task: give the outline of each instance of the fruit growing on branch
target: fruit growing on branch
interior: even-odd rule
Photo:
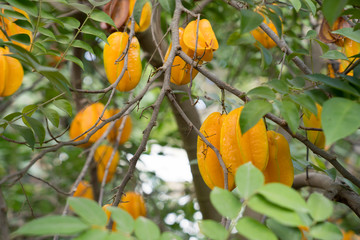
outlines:
[[[322,107],[318,104],[316,104],[317,110],[317,115],[314,115],[312,112],[308,117],[305,113],[303,116],[303,122],[305,127],[312,128],[321,128],[321,117]],[[308,140],[318,147],[323,149],[325,145],[325,136],[323,132],[322,131],[314,130],[307,130],[307,136]]]
[[[12,95],[21,86],[24,74],[24,72],[21,63],[16,59],[10,56],[5,56],[11,53],[10,52],[8,48],[0,48],[0,97],[3,97]]]
[[[94,198],[92,186],[86,181],[84,180],[82,181],[80,181],[79,185],[78,185],[76,190],[73,195],[75,197],[81,197],[91,199],[93,200]]]
[[[119,132],[119,130],[121,127],[123,125],[123,127],[121,131],[121,135],[119,144],[124,144],[129,138],[131,133],[132,127],[132,121],[130,116],[128,115],[122,117],[115,122],[115,125],[107,137],[109,141],[114,142],[116,142],[117,137]],[[118,109],[110,109],[109,111],[109,115],[112,116],[120,112],[120,110]],[[123,122],[125,118],[125,123],[123,124]]]
[[[171,74],[171,78],[170,81],[175,84],[178,85],[184,85],[189,83],[191,79],[195,78],[198,72],[197,70],[193,68],[192,70],[192,74],[190,77],[191,67],[191,66],[184,61],[181,57],[177,56],[176,55],[172,64]],[[185,45],[183,36],[184,32],[184,28],[179,28],[179,43],[182,49],[182,51],[190,57],[194,58],[194,52]],[[165,57],[165,61],[166,61],[170,53],[171,47],[172,47],[172,43],[171,43],[166,53]],[[203,61],[198,62],[201,64],[202,62]]]
[[[211,190],[216,186],[219,187],[224,188],[224,173],[216,154],[201,138],[202,137],[198,136],[197,145],[197,157],[199,170],[202,177],[204,181]],[[205,137],[216,149],[220,150],[220,139],[221,127],[226,115],[223,115],[218,112],[213,112],[207,117],[201,126],[200,131]],[[229,184],[234,182],[232,175],[229,175]]]
[[[292,185],[294,178],[294,173],[293,164],[291,159],[290,150],[288,142],[285,137],[281,134],[273,131],[267,131],[269,150],[269,158],[268,163],[266,167],[263,172],[265,179],[265,183],[276,182],[282,183],[288,186]]]
[[[141,12],[140,23],[135,23],[135,32],[142,32],[148,29],[150,25],[151,21],[152,9],[150,4],[151,3],[147,1],[144,5]],[[133,13],[136,1],[137,0],[130,0],[129,9],[129,15],[130,17]],[[128,18],[128,28],[130,28],[131,24],[131,23]]]
[[[126,211],[135,219],[141,216],[146,216],[146,207],[145,202],[142,196],[139,194],[135,192],[126,192],[122,197],[121,202],[119,205],[119,207]]]
[[[115,32],[110,35],[107,40],[110,43],[105,45],[103,53],[104,65],[105,71],[109,82],[112,84],[115,82],[121,73],[124,67],[125,62],[125,58],[126,53],[128,54],[127,58],[128,58],[126,69],[116,88],[118,90],[123,92],[131,90],[136,87],[140,80],[142,71],[142,68],[140,56],[140,45],[136,37],[133,37],[130,44],[128,48],[127,47],[129,39],[129,35],[125,32]]]
[[[217,39],[210,23],[207,19],[203,19],[198,22],[198,20],[191,21],[184,29],[183,40],[185,45],[191,50],[195,52],[196,50],[196,58],[200,60],[207,61],[211,61],[213,57],[213,52],[217,50],[219,46]]]
[[[251,31],[250,32],[250,33],[255,39],[258,42],[266,48],[269,49],[275,47],[277,44],[259,27],[257,27],[257,28]],[[271,21],[262,13],[257,10],[258,13],[263,16],[264,20],[263,23],[264,23],[274,32],[278,35],[277,29],[276,28],[272,21]],[[257,46],[257,43],[255,43],[255,46]]]
[[[86,131],[93,127],[95,123],[99,120],[99,118],[103,119],[107,119],[111,116],[106,109],[102,117],[101,115],[104,110],[104,105],[101,103],[94,103],[88,106],[87,106],[78,112],[74,118],[70,126],[69,135],[71,139],[78,138],[74,141],[79,141],[85,138],[87,134],[82,135]],[[90,138],[88,142],[77,146],[81,147],[88,147],[98,140],[106,130],[107,126],[104,126],[93,134]],[[96,125],[96,126],[100,124],[102,120],[100,120]],[[81,135],[81,137],[76,138]]]
[[[97,164],[97,176],[98,182],[102,182],[105,175],[105,171],[110,160],[111,162],[109,166],[107,175],[106,179],[106,183],[110,182],[114,175],[116,171],[116,168],[118,164],[119,160],[119,154],[117,150],[115,152],[113,157],[111,158],[112,155],[114,150],[111,146],[103,145],[101,145],[95,150],[94,159]]]

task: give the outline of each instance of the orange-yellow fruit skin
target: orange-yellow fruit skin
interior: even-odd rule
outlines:
[[[105,44],[103,53],[104,65],[105,70],[108,80],[111,84],[115,82],[122,71],[124,67],[124,61],[125,57],[123,53],[126,48],[128,41],[129,37],[126,32],[113,32],[108,38],[109,45]],[[138,41],[136,37],[133,37],[128,51],[128,60],[127,69],[124,74],[117,86],[117,90],[124,92],[129,91],[136,87],[140,80],[142,71],[142,68],[140,56],[140,46]],[[119,58],[120,62],[116,62]]]
[[[138,25],[135,21],[135,32],[142,32],[148,29],[151,23],[152,8],[151,7],[150,2],[146,2],[143,7],[141,14],[140,21],[140,25]],[[131,16],[133,12],[136,1],[137,0],[130,0],[129,9],[129,16]],[[128,26],[130,29],[131,23],[129,21]]]
[[[124,119],[125,118],[126,118],[123,129],[122,130],[119,144],[124,144],[129,138],[131,133],[132,127],[132,121],[130,116],[122,117],[115,122],[115,125],[107,137],[109,141],[114,142],[116,142],[117,137],[119,129],[121,126]],[[110,109],[109,112],[110,116],[112,116],[116,114],[121,111],[118,109]]]
[[[93,200],[94,199],[93,190],[91,186],[88,182],[83,180],[83,181],[80,182],[76,190],[73,195],[75,197],[81,197],[91,199]]]
[[[32,42],[32,38],[33,38],[31,31],[23,28],[19,26],[14,23],[17,19],[14,18],[10,18],[0,17],[0,27],[4,29],[6,31],[7,35],[11,37],[12,36],[16,34],[26,34],[28,35],[30,39],[30,43]],[[12,8],[16,11],[22,14],[30,21],[28,14],[24,11],[17,8]],[[20,46],[29,51],[31,46],[30,45],[26,45],[15,41],[14,43]],[[8,40],[1,30],[0,33],[0,39],[5,40],[3,41],[8,41]],[[4,14],[4,9],[2,11]]]
[[[230,112],[224,120],[221,129],[220,146],[220,150],[224,162],[229,172],[228,177],[234,179],[237,168],[241,165],[247,162],[250,162],[260,170],[264,170],[267,165],[269,156],[268,149],[268,145],[266,129],[265,125],[262,119],[253,127],[247,131],[244,135],[242,135],[239,123],[240,115],[243,107],[240,107]],[[229,182],[229,189],[233,189],[235,184]]]
[[[216,186],[224,189],[224,175],[223,170],[215,153],[199,136],[197,142],[197,152],[198,166],[202,177],[204,181],[211,190]],[[227,115],[222,115],[218,112],[214,112],[208,116],[201,126],[200,131],[213,146],[219,150],[220,148],[220,139],[221,127],[224,119]],[[231,174],[227,182],[233,186],[234,180]]]
[[[255,39],[256,40],[266,48],[268,49],[272,48],[276,46],[276,44],[263,30],[259,27],[251,31],[250,32],[250,33]],[[277,31],[275,26],[272,22],[268,20],[264,20],[264,23],[273,31],[277,34]]]
[[[177,85],[184,85],[189,83],[191,79],[195,78],[198,72],[195,68],[193,68],[191,77],[190,78],[191,66],[184,61],[181,57],[177,56],[176,56],[172,64],[171,75],[171,82]],[[183,40],[183,36],[184,30],[183,28],[179,28],[179,42],[183,52],[189,56],[189,57],[193,58],[194,54],[194,51],[193,51],[186,46]],[[165,61],[166,61],[170,53],[170,52],[172,45],[171,43],[165,55]]]
[[[360,43],[354,41],[348,38],[345,38],[344,43],[342,50],[343,53],[349,58],[350,62],[347,60],[340,60],[340,62],[339,71],[342,72],[346,69],[352,60],[354,58],[351,58],[351,57],[360,53]],[[352,71],[347,75],[353,76],[353,71]]]
[[[292,162],[291,158],[289,145],[286,139],[282,134],[272,131],[268,131],[267,134],[268,138],[269,152],[269,158],[267,166],[263,171],[265,179],[265,183],[278,182],[290,186],[293,184],[294,176],[294,171]]]
[[[107,204],[102,207],[103,210],[107,216],[107,221],[108,223],[111,215],[111,213],[107,208],[112,206],[111,204]],[[112,227],[112,231],[116,231],[116,222],[114,222]]]
[[[219,46],[214,32],[210,23],[207,19],[203,19],[199,21],[198,36],[198,40],[196,45],[197,25],[197,20],[192,21],[188,24],[184,30],[183,39],[184,43],[190,50],[195,51],[196,46],[196,57],[203,61],[211,61],[213,57],[213,51],[217,50]]]
[[[4,97],[9,96],[16,92],[21,85],[23,80],[24,72],[21,63],[16,59],[9,56],[5,56],[6,54],[10,54],[9,50],[6,48],[0,48],[0,97]]]
[[[303,122],[305,127],[316,128],[321,128],[321,117],[322,107],[318,104],[316,104],[317,109],[317,113],[316,117],[312,112],[309,117],[304,114],[303,117]],[[316,131],[308,130],[307,132],[307,136],[308,140],[318,147],[323,149],[325,145],[325,136],[323,132],[321,131]]]
[[[112,147],[104,145],[101,145],[95,150],[94,159],[97,164],[97,174],[98,182],[100,182],[101,183],[104,177],[105,173],[106,167],[111,157],[112,153],[114,149]],[[111,161],[108,171],[107,177],[106,179],[106,183],[110,182],[114,175],[115,174],[117,165],[119,161],[119,154],[117,150],[112,160]]]
[[[92,127],[96,123],[104,109],[104,105],[101,103],[95,103],[86,107],[80,111],[78,113],[73,120],[70,126],[69,134],[71,139],[73,139],[79,136]],[[88,147],[99,139],[106,130],[107,126],[107,124],[92,135],[87,143],[79,145],[77,146],[84,147]],[[101,119],[105,119],[109,118],[110,116],[109,112],[106,109],[105,112]],[[85,138],[87,134],[83,135],[75,141],[79,141]],[[97,125],[101,123],[101,120],[100,120]]]
[[[120,205],[119,203],[119,207],[126,211],[135,219],[141,216],[146,216],[146,209],[145,202],[143,198],[140,194],[133,192],[127,192],[123,195]]]

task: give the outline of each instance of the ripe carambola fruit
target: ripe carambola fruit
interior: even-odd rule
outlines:
[[[192,76],[190,79],[191,66],[184,61],[181,57],[177,56],[176,55],[172,64],[171,75],[171,82],[177,85],[184,85],[189,83],[191,79],[195,78],[198,72],[194,67],[192,71]],[[189,57],[193,58],[194,54],[194,51],[193,51],[186,46],[183,40],[183,36],[184,30],[183,28],[179,28],[179,42],[183,52],[189,56]],[[166,61],[170,53],[171,47],[172,47],[172,43],[171,43],[166,53],[165,57],[165,61]]]
[[[97,164],[97,176],[98,182],[100,182],[101,183],[104,177],[106,168],[107,165],[110,160],[112,153],[114,149],[112,147],[104,145],[101,145],[95,150],[94,159]],[[112,179],[116,171],[116,168],[119,161],[119,155],[118,151],[116,151],[114,156],[111,160],[111,162],[108,171],[106,182],[107,184]]]
[[[197,20],[192,21],[188,24],[184,30],[183,39],[186,46],[194,52],[196,46],[196,57],[204,61],[211,61],[213,57],[213,51],[217,50],[219,46],[214,32],[210,23],[207,19],[203,19],[199,21],[198,32],[198,37],[196,45],[197,27]]]
[[[145,202],[143,198],[140,194],[133,192],[126,192],[122,197],[121,202],[119,205],[119,207],[126,211],[135,219],[139,217],[140,216],[146,216],[146,209]]]
[[[91,199],[93,200],[94,198],[92,186],[86,181],[84,179],[82,182],[81,180],[76,190],[73,195],[75,197],[81,197]]]
[[[257,28],[251,31],[250,33],[255,39],[256,40],[266,48],[268,49],[272,48],[276,46],[276,44],[263,30],[259,27],[257,27]],[[267,17],[263,17],[266,19],[263,22],[273,31],[278,35],[275,25],[270,21],[265,18]],[[255,45],[256,47],[256,44]]]
[[[314,115],[312,112],[309,117],[305,114],[303,116],[303,122],[305,127],[314,128],[322,128],[321,123],[321,117],[322,107],[318,104],[316,102],[317,111],[317,115]],[[318,147],[323,149],[325,145],[325,136],[323,132],[321,131],[307,130],[307,136],[308,140]]]
[[[128,41],[129,37],[126,32],[114,32],[107,38],[109,45],[105,44],[103,55],[105,71],[107,76],[108,80],[111,84],[115,82],[122,71],[124,67],[125,54],[124,49],[125,51]],[[128,50],[128,60],[127,69],[124,74],[117,86],[117,90],[124,92],[125,91],[129,91],[136,87],[140,80],[142,71],[142,68],[140,56],[140,46],[138,41],[136,37],[133,37],[130,46]]]
[[[224,162],[228,170],[229,179],[234,179],[238,167],[246,162],[250,162],[260,170],[264,170],[268,162],[269,153],[266,129],[263,118],[244,134],[241,133],[239,121],[243,106],[230,112],[224,120],[221,128],[220,145],[220,150]],[[229,181],[229,190],[233,190],[235,183]]]
[[[16,59],[9,56],[5,56],[5,54],[10,54],[8,48],[0,48],[0,97],[3,97],[11,95],[21,86],[24,74],[24,72],[21,63]]]
[[[122,130],[119,144],[124,144],[129,138],[131,133],[132,127],[132,121],[130,116],[126,116],[126,120],[125,121],[124,126]],[[117,120],[116,119],[115,125],[108,135],[107,137],[109,141],[114,142],[116,142],[117,136],[120,128],[125,117],[125,116],[124,116]],[[120,110],[118,109],[110,109],[109,112],[110,116],[112,116],[120,112]]]
[[[17,34],[26,34],[28,35],[30,39],[30,43],[32,42],[32,38],[33,38],[31,31],[21,27],[14,23],[14,22],[18,19],[9,17],[10,18],[2,17],[0,19],[0,27],[4,29],[7,34],[10,37]],[[15,11],[20,13],[26,17],[29,22],[30,22],[29,16],[26,12],[22,10],[17,8],[13,8]],[[20,46],[29,51],[31,46],[29,45],[25,45],[25,44],[14,41],[14,43]],[[0,39],[5,40],[3,41],[8,41],[8,40],[2,31],[0,31]],[[2,13],[4,13],[4,9],[2,9]]]
[[[151,21],[152,9],[150,4],[151,3],[147,1],[144,5],[142,10],[141,13],[140,21],[140,25],[138,25],[135,21],[135,32],[142,32],[148,29],[150,25]],[[129,16],[131,16],[133,12],[136,1],[137,0],[130,0],[129,9]],[[129,20],[128,26],[130,29],[131,23]]]
[[[290,150],[288,142],[285,137],[281,134],[273,131],[268,131],[267,133],[269,149],[269,158],[267,166],[263,172],[265,179],[265,183],[276,182],[282,183],[288,186],[292,185],[294,178],[294,171],[290,153]]]
[[[215,153],[201,138],[202,137],[198,136],[197,145],[197,157],[199,170],[202,177],[204,181],[211,190],[216,186],[219,187],[224,188],[224,175],[223,170]],[[213,112],[207,117],[201,126],[200,131],[205,137],[215,148],[220,149],[220,138],[221,128],[223,121],[226,117],[226,115],[222,115],[218,112]],[[233,183],[234,181],[233,176],[229,175],[228,183]]]
[[[104,109],[104,105],[101,103],[95,103],[86,107],[77,113],[70,126],[69,134],[71,139],[73,139],[79,136],[92,127],[98,120],[102,113]],[[106,125],[100,129],[95,133],[91,136],[88,142],[77,146],[81,147],[88,147],[99,139],[106,130],[107,126]],[[105,112],[101,119],[105,119],[109,118],[110,116],[109,112],[106,109]],[[87,134],[84,135],[80,137],[75,141],[79,141],[85,138]],[[98,126],[102,121],[100,120]]]
[[[339,70],[341,74],[346,69],[353,59],[351,57],[360,53],[360,43],[354,41],[348,38],[345,38],[343,46],[342,51],[349,59],[350,60],[340,60],[340,63]],[[353,71],[352,71],[348,73],[348,75],[353,76]]]

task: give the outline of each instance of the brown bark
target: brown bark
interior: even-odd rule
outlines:
[[[145,57],[149,60],[155,50],[156,52],[150,61],[150,64],[156,68],[161,67],[163,63],[159,54],[156,49],[156,44],[160,43],[163,36],[160,27],[160,6],[158,6],[155,11],[157,11],[154,19],[156,22],[151,24],[155,27],[155,30],[156,43],[154,42],[150,28],[146,31],[137,35],[142,49],[145,53]],[[209,219],[220,220],[221,218],[210,202],[210,190],[204,182],[200,174],[197,164],[191,164],[191,169],[196,196],[204,219]],[[183,142],[183,146],[187,153],[189,162],[196,159],[196,151],[197,135],[186,123],[176,109],[172,106],[172,108],[178,127],[179,131],[181,134]],[[179,104],[185,113],[197,128],[200,128],[200,118],[194,106],[192,106],[189,100],[184,101],[180,101],[181,97],[177,93],[176,97]],[[160,45],[160,49],[164,56],[167,49],[167,44],[164,40]],[[173,87],[174,90],[184,90],[185,87]]]

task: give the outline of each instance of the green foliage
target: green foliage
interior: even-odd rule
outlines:
[[[272,106],[268,101],[264,100],[253,100],[245,104],[245,106],[241,113],[239,122],[242,134],[246,133],[250,128],[257,124],[259,121],[266,113],[271,112],[272,108]]]

